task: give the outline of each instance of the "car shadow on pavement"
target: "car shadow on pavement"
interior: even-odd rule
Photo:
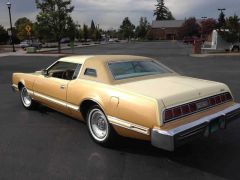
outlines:
[[[86,137],[90,139],[84,141],[84,146],[88,147],[88,152],[83,152],[89,155],[97,153],[100,157],[105,157],[105,161],[110,163],[105,166],[111,166],[111,159],[115,159],[119,154],[124,156],[128,155],[133,156],[143,157],[143,159],[153,159],[157,164],[161,163],[162,159],[166,159],[166,168],[170,166],[169,164],[173,163],[177,165],[182,168],[184,167],[202,173],[208,173],[215,176],[223,178],[232,179],[240,179],[240,175],[237,173],[239,165],[240,157],[233,156],[240,152],[240,148],[239,144],[236,144],[238,140],[224,138],[224,133],[232,133],[225,130],[225,132],[219,132],[208,138],[201,138],[177,148],[174,152],[170,152],[153,147],[150,142],[143,141],[121,137],[117,138],[115,143],[110,147],[102,147],[94,143],[89,136]],[[66,116],[47,107],[43,106],[39,106],[38,111],[42,114],[50,114],[53,116]],[[64,118],[58,119],[58,123],[64,123],[68,122],[68,125],[74,126],[77,125],[82,126],[86,125],[82,122],[67,116],[67,121],[61,122]],[[71,147],[74,149],[80,149],[83,147]],[[108,159],[109,153],[114,155],[111,155]],[[82,143],[76,145],[82,146]],[[82,141],[81,136],[79,140]],[[226,135],[229,137],[229,134]]]

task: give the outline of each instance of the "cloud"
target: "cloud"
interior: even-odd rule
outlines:
[[[153,11],[155,8],[156,0],[72,0],[72,3],[75,7],[74,11],[72,14],[74,20],[80,24],[85,23],[89,25],[92,19],[94,20],[96,24],[99,24],[101,28],[107,29],[112,28],[118,28],[122,21],[124,17],[129,17],[132,22],[137,25],[140,17],[142,16],[147,17],[150,22],[154,19],[153,15]],[[200,18],[203,16],[217,18],[219,13],[216,9],[225,7],[227,9],[226,14],[228,15],[232,15],[235,13],[240,16],[240,1],[236,0],[203,0],[199,1],[193,0],[165,0],[167,6],[172,12],[174,16],[178,19],[183,19],[186,17],[194,16]],[[34,21],[38,11],[35,4],[35,0],[11,0],[12,4],[12,11],[13,23],[19,18],[24,16],[29,18]],[[0,23],[6,27],[10,26],[9,25],[8,11],[6,5],[6,0],[2,0],[0,3]]]

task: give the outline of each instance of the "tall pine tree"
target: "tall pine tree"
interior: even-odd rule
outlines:
[[[172,14],[170,10],[169,12],[169,10],[165,5],[165,4],[164,0],[157,0],[156,9],[154,12],[154,16],[156,16],[156,20],[173,20],[175,19]]]

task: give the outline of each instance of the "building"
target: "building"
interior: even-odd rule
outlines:
[[[165,20],[163,21],[153,21],[152,24],[152,35],[154,39],[169,40],[174,40],[179,39],[179,35],[180,29],[183,24],[186,21],[184,20]]]

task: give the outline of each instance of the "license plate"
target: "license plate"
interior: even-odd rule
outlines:
[[[206,101],[202,101],[197,103],[196,104],[198,110],[201,109],[206,108],[204,107],[208,107],[209,104],[207,100]]]

